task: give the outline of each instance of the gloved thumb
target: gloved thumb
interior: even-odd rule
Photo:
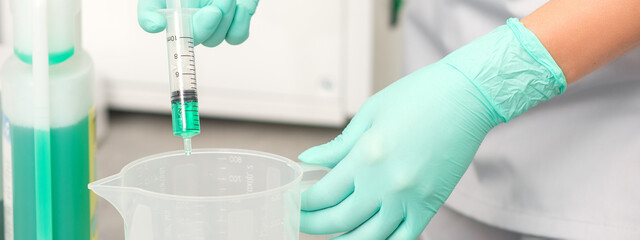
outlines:
[[[363,112],[359,112],[351,121],[339,136],[338,136],[331,141],[322,145],[313,147],[305,151],[298,156],[299,160],[306,163],[313,164],[317,164],[332,168],[338,164],[350,151],[362,134],[368,130],[371,125],[369,116]]]

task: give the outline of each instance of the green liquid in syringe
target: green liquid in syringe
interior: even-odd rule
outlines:
[[[195,90],[185,90],[181,97],[179,91],[172,92],[171,97],[172,112],[173,134],[183,138],[190,138],[200,133],[200,128],[198,104],[196,92]]]

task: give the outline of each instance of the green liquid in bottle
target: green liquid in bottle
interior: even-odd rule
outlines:
[[[57,52],[49,53],[49,65],[53,65],[64,62],[72,56],[74,55],[75,49],[76,48],[71,48],[67,50],[62,52]],[[30,53],[26,53],[20,52],[18,49],[14,49],[14,53],[19,59],[25,63],[30,64],[32,64],[32,54]]]
[[[93,212],[95,205],[86,184],[93,180],[91,172],[93,168],[92,145],[96,142],[90,139],[94,130],[90,118],[87,117],[74,125],[58,128],[52,128],[50,132],[51,139],[52,189],[52,200],[53,240],[85,240],[92,239],[94,231],[93,218]],[[11,138],[13,169],[13,203],[14,239],[27,240],[36,240],[35,184],[34,129],[11,125]]]

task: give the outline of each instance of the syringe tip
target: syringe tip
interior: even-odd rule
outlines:
[[[184,138],[184,147],[185,153],[187,156],[191,155],[191,150],[192,152],[191,145],[191,138]]]

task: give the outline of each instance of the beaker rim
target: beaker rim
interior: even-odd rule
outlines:
[[[303,171],[301,166],[291,159],[278,155],[270,153],[252,150],[225,148],[202,148],[192,150],[191,155],[202,154],[208,154],[215,153],[249,155],[257,156],[263,158],[267,158],[283,162],[294,170],[295,177],[291,180],[279,186],[256,192],[219,196],[200,196],[180,195],[164,193],[149,190],[138,187],[126,186],[101,186],[104,188],[116,188],[120,191],[128,191],[146,195],[156,198],[176,200],[187,201],[206,202],[217,201],[240,200],[245,199],[258,198],[263,196],[270,195],[285,191],[290,188],[295,184],[301,182]],[[125,176],[126,172],[139,165],[150,161],[173,156],[185,155],[184,151],[179,150],[168,152],[160,153],[143,157],[125,165],[117,175],[121,178]]]

